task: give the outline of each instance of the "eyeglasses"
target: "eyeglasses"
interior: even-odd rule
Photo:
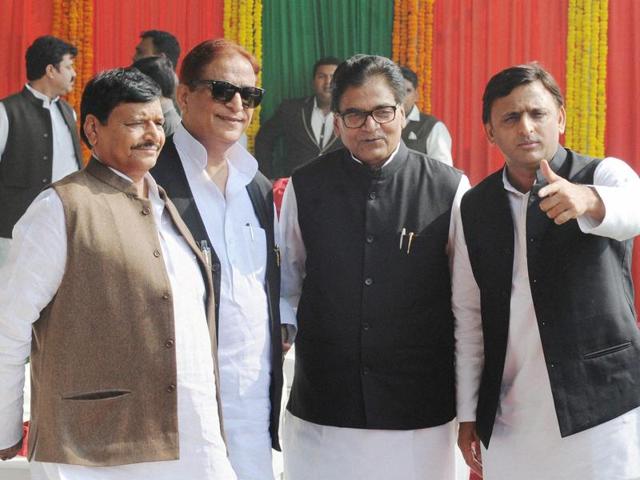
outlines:
[[[379,124],[385,124],[394,120],[396,116],[396,111],[399,105],[393,106],[382,106],[370,111],[363,111],[355,109],[349,110],[343,113],[336,114],[341,117],[345,126],[348,128],[355,129],[362,127],[366,122],[367,118],[370,116]]]
[[[256,108],[261,102],[265,90],[257,87],[239,87],[229,82],[216,80],[196,80],[190,83],[194,86],[199,84],[208,86],[211,92],[212,98],[217,101],[224,103],[228,103],[232,100],[236,93],[240,94],[244,108]]]

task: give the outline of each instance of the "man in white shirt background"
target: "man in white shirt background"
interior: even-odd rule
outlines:
[[[483,120],[488,140],[499,147],[505,157],[505,167],[487,178],[464,196],[457,222],[453,279],[453,307],[456,318],[458,418],[461,422],[459,444],[468,465],[489,480],[640,479],[640,332],[637,326],[630,269],[633,237],[640,233],[640,178],[624,161],[614,158],[595,159],[564,148],[558,141],[565,128],[564,100],[556,81],[536,63],[507,68],[494,76],[488,83],[483,98]]]
[[[0,206],[0,266],[3,262],[8,252],[13,227],[42,188],[77,170],[82,164],[82,155],[75,122],[76,116],[71,106],[59,97],[71,92],[76,75],[72,64],[77,53],[76,47],[52,36],[44,36],[36,39],[26,52],[27,82],[22,91],[0,100]]]
[[[405,81],[406,95],[403,103],[406,114],[406,124],[402,132],[402,138],[406,145],[410,148],[426,154],[430,157],[440,161],[448,165],[453,166],[451,151],[452,141],[450,134],[444,123],[433,116],[421,112],[416,104],[419,98],[418,89],[418,77],[416,73],[404,65],[401,69]]]
[[[279,251],[274,239],[274,209],[271,183],[258,170],[257,162],[239,141],[262,97],[263,90],[255,86],[259,67],[253,56],[237,44],[221,39],[205,41],[193,48],[183,60],[177,97],[183,117],[173,136],[168,139],[152,173],[160,185],[164,187],[210,262],[216,294],[216,302],[222,407],[229,457],[238,478],[245,480],[273,480],[271,448],[279,449],[278,428],[282,387],[282,361],[283,349],[279,314],[280,288]]]
[[[205,261],[173,205],[148,173],[165,141],[159,87],[135,69],[117,69],[101,73],[87,84],[82,99],[83,140],[92,148],[93,157],[84,169],[65,178],[40,194],[14,228],[15,239],[6,263],[0,270],[0,404],[0,459],[12,458],[21,446],[24,363],[30,355],[32,396],[29,453],[33,478],[52,480],[87,480],[205,478],[236,479],[228,460],[221,427],[216,349],[215,311],[212,282]]]

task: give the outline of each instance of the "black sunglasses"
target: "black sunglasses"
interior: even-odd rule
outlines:
[[[209,87],[213,99],[220,102],[227,103],[232,100],[236,93],[239,93],[242,100],[243,108],[256,108],[261,102],[265,90],[257,87],[239,87],[229,82],[216,80],[196,80],[190,83],[194,86],[200,84],[206,85]]]

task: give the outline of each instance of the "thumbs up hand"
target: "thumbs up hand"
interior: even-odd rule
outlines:
[[[549,184],[542,188],[537,194],[543,199],[540,203],[540,207],[555,223],[559,225],[585,214],[597,221],[601,222],[605,214],[605,207],[596,190],[591,187],[572,183],[553,172],[547,161],[542,159],[540,166],[541,172]]]

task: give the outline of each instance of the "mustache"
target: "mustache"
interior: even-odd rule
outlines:
[[[161,146],[158,142],[146,141],[148,142],[139,143],[130,148],[133,149],[145,149],[150,147],[154,147],[157,151],[158,150],[162,147]]]

